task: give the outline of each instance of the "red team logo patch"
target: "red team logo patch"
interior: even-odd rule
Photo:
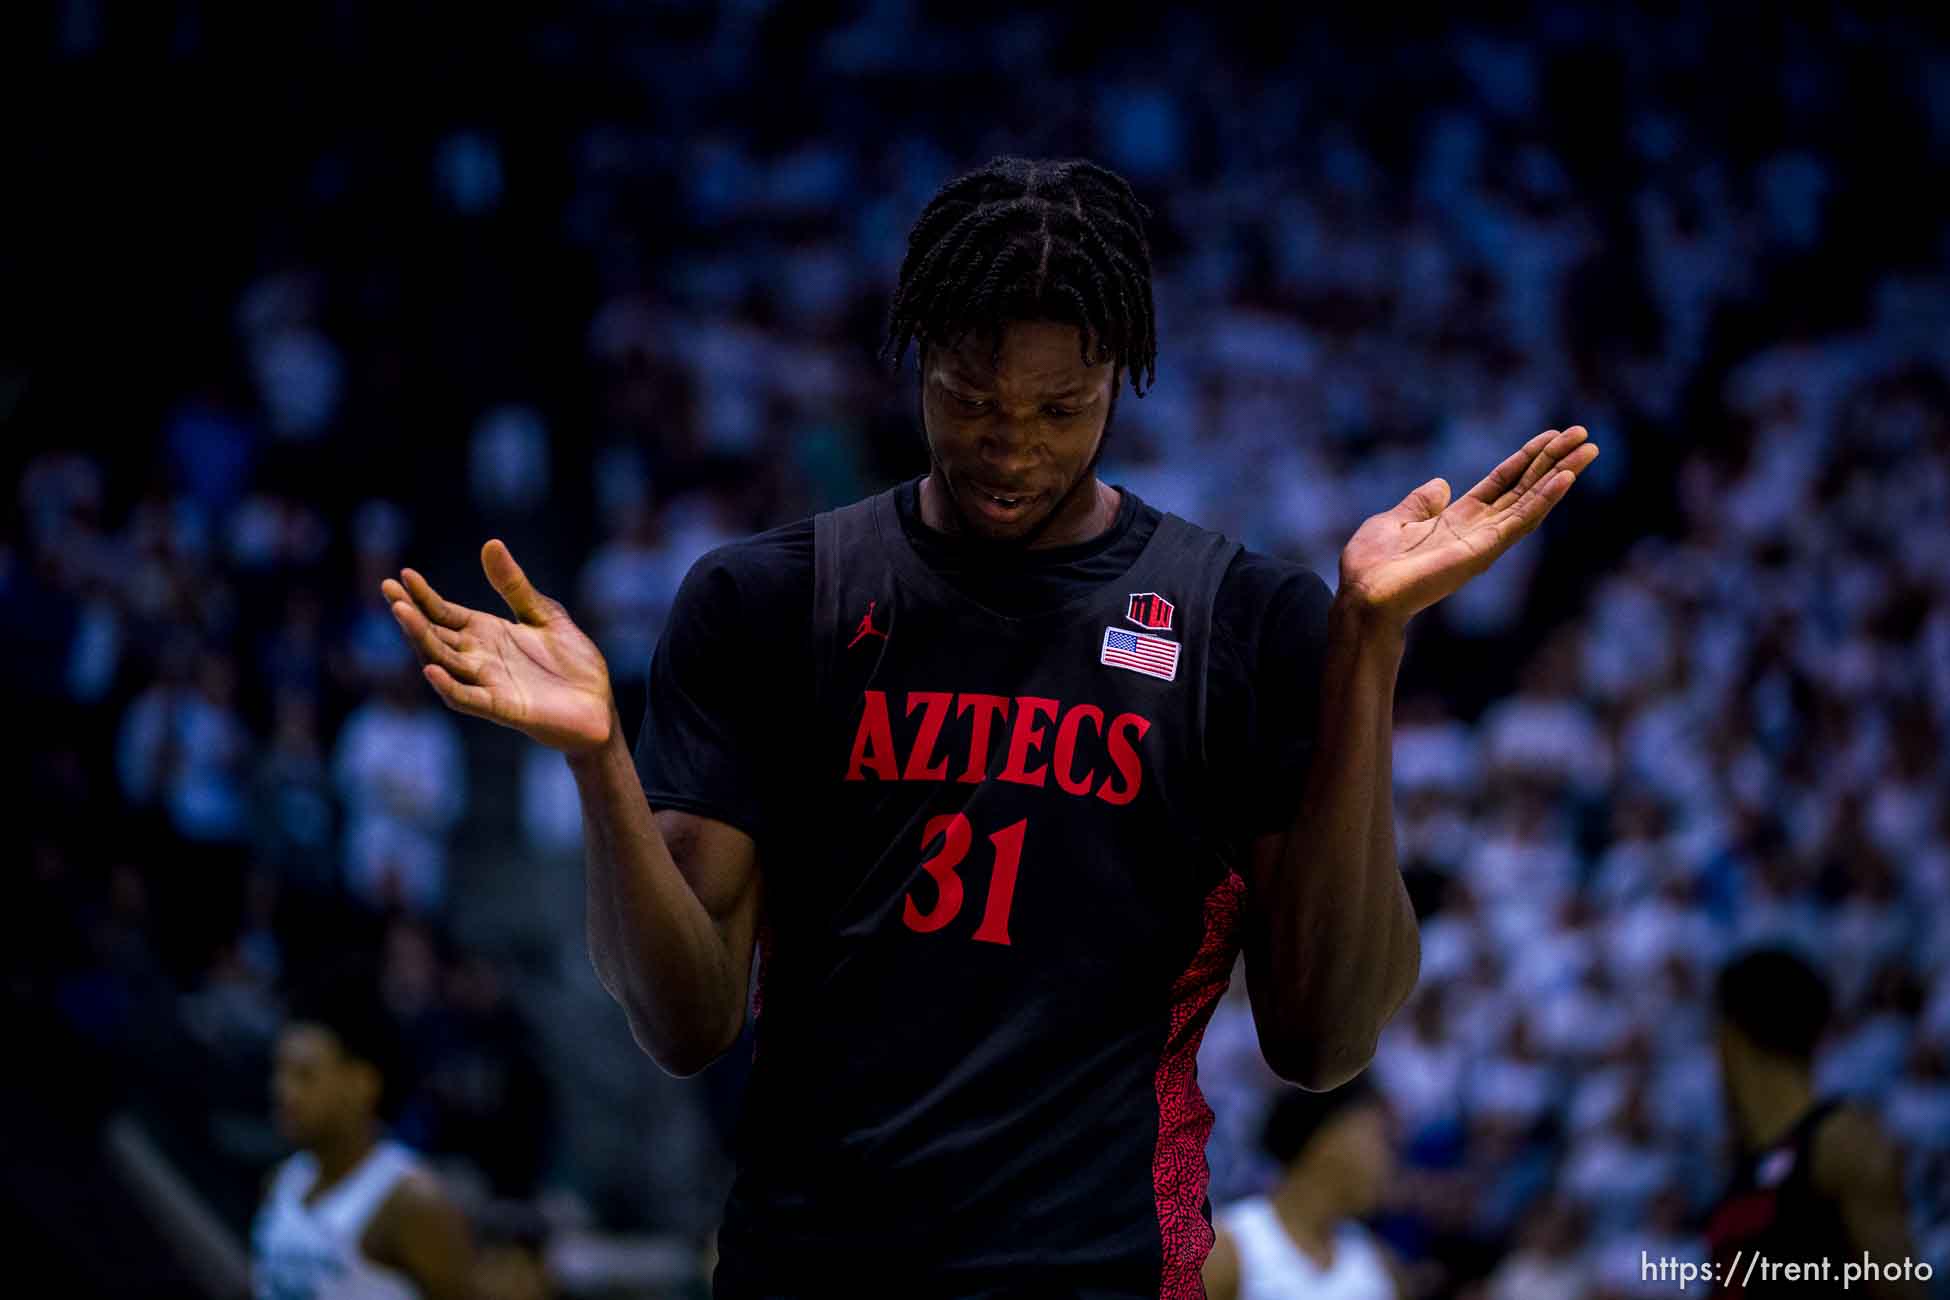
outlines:
[[[1164,631],[1171,631],[1174,608],[1173,604],[1155,592],[1130,594],[1126,616],[1128,620],[1142,627]]]

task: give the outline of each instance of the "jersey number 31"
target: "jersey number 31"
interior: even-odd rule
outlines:
[[[937,885],[934,905],[924,912],[917,904],[911,890],[904,899],[903,920],[911,930],[927,934],[943,928],[959,913],[965,889],[957,870],[972,844],[973,832],[965,814],[957,813],[933,816],[923,828],[922,847],[945,835],[943,847],[919,865]],[[1009,946],[1008,921],[1027,822],[1026,817],[988,835],[995,848],[995,861],[981,923],[972,936],[976,940]]]

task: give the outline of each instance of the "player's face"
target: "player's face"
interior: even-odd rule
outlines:
[[[943,489],[955,531],[999,541],[1030,544],[1054,524],[1081,521],[1096,505],[1094,494],[1084,491],[1114,403],[1117,369],[1109,360],[1085,365],[1076,325],[1049,321],[1009,322],[1002,335],[999,356],[992,356],[988,339],[975,330],[952,349],[924,349],[922,407],[937,487]]]
[[[273,1067],[273,1099],[276,1124],[282,1136],[299,1147],[312,1146],[344,1128],[372,1105],[371,1068],[343,1054],[336,1036],[321,1026],[299,1023],[285,1028],[276,1045]]]
[[[1391,1138],[1391,1122],[1387,1107],[1375,1101],[1353,1106],[1336,1116],[1315,1140],[1318,1166],[1325,1166],[1355,1213],[1364,1213],[1378,1204],[1394,1165]]]

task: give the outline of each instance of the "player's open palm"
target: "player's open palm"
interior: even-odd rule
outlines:
[[[1550,429],[1531,438],[1462,497],[1451,502],[1448,483],[1438,477],[1421,486],[1396,506],[1365,521],[1343,549],[1340,559],[1342,589],[1360,595],[1373,609],[1404,624],[1414,614],[1445,597],[1488,568],[1502,554],[1537,527],[1599,453],[1581,425],[1560,431]]]
[[[399,580],[387,578],[380,587],[406,637],[423,663],[423,675],[450,708],[511,727],[548,746],[566,753],[588,752],[609,741],[614,708],[606,662],[594,642],[573,623],[560,603],[537,592],[499,539],[486,542],[481,555],[483,571],[516,617],[510,619],[445,601],[415,569],[403,569]]]

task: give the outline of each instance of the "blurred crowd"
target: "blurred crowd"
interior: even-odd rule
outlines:
[[[358,942],[384,954],[390,999],[422,1055],[398,1130],[491,1199],[575,1200],[611,1228],[703,1232],[715,1218],[735,1073],[661,1091],[656,1121],[592,1102],[543,1023],[570,995],[599,1004],[580,944],[578,807],[564,764],[439,707],[376,591],[408,562],[457,599],[493,610],[476,549],[497,535],[600,642],[633,730],[651,648],[689,564],[717,542],[850,500],[925,467],[909,370],[891,378],[871,362],[910,221],[943,179],[996,153],[1089,155],[1124,173],[1151,207],[1161,350],[1156,388],[1120,405],[1101,477],[1336,580],[1338,548],[1362,520],[1436,473],[1461,492],[1537,430],[1583,423],[1605,452],[1548,526],[1414,626],[1396,714],[1397,841],[1424,926],[1423,978],[1372,1067],[1396,1121],[1401,1163],[1381,1224],[1424,1295],[1637,1295],[1640,1252],[1698,1256],[1699,1217],[1728,1168],[1705,1000],[1715,965],[1750,944],[1785,939],[1820,957],[1838,993],[1820,1084],[1871,1099],[1905,1153],[1918,1247],[1950,1274],[1950,220],[1918,179],[1950,161],[1950,44],[1939,24],[1823,6],[1619,12],[1570,4],[1511,5],[1474,22],[1159,11],[1128,31],[1068,13],[885,0],[834,10],[576,3],[524,24],[349,4],[261,29],[191,4],[137,21],[73,3],[44,36],[72,96],[109,84],[158,90],[155,122],[55,112],[38,162],[91,210],[142,148],[199,204],[129,236],[80,216],[23,280],[44,290],[43,331],[0,335],[12,494],[0,559],[25,868],[8,879],[10,994],[75,1061],[146,1064],[97,1089],[184,1110],[258,1111],[283,989],[324,955]],[[1269,1184],[1256,1130],[1274,1093],[1236,980],[1204,1043],[1215,1206]],[[662,1171],[636,1196],[606,1196],[595,1150],[633,1145]],[[89,295],[128,286],[139,334],[106,341]],[[220,1146],[239,1168],[272,1158],[266,1132],[232,1125]],[[235,101],[275,125],[261,140],[205,132]]]

